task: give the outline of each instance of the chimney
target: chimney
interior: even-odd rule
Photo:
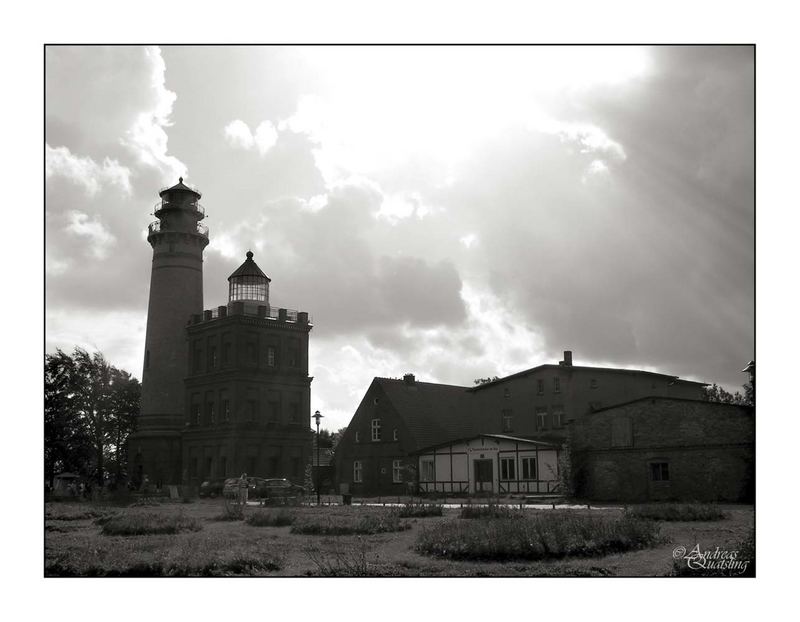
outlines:
[[[410,373],[408,373],[403,376],[403,380],[405,384],[410,385],[414,385],[415,383],[415,378],[414,374]]]
[[[563,362],[564,366],[572,366],[572,351],[568,350],[564,351],[564,358]]]

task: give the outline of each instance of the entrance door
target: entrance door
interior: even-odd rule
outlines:
[[[477,493],[484,492],[493,493],[493,459],[479,459],[473,461],[474,467],[474,472],[475,492]]]

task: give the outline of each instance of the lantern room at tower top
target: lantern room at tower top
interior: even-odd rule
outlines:
[[[258,266],[253,259],[253,253],[248,250],[245,262],[228,277],[229,287],[229,304],[237,301],[254,302],[263,305],[269,305],[269,284],[271,280]]]
[[[202,195],[198,189],[184,184],[181,176],[177,185],[161,189],[159,193],[161,200],[155,204],[153,213],[158,219],[150,224],[148,228],[148,237],[166,230],[180,231],[199,234],[204,237],[208,238],[208,228],[199,222],[205,218],[205,208],[198,202]]]

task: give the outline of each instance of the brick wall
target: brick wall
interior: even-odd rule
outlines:
[[[752,408],[681,399],[656,398],[642,400],[593,413],[570,426],[577,494],[591,499],[617,501],[681,500],[727,501],[751,501],[754,493],[754,416]],[[668,476],[664,482],[653,475],[654,464],[667,464]]]

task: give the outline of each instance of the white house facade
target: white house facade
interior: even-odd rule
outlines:
[[[419,491],[424,493],[473,494],[544,494],[554,491],[558,483],[558,464],[559,446],[553,443],[497,434],[482,434],[472,438],[459,440],[421,450],[418,454]]]

